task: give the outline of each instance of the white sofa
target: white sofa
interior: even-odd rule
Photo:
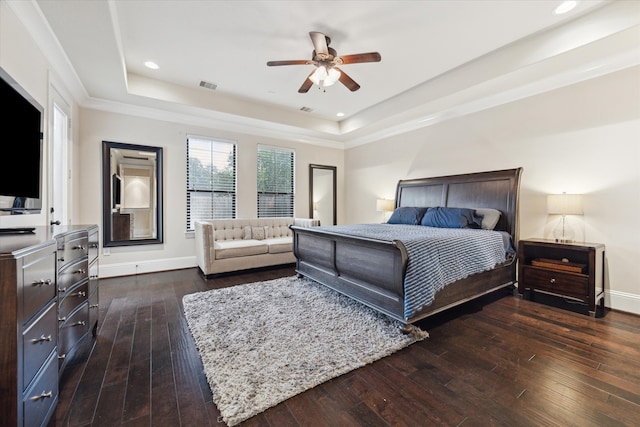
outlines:
[[[293,224],[304,227],[319,226],[319,220],[297,218],[262,218],[258,219],[233,219],[195,220],[195,237],[197,264],[204,275],[208,278],[220,273],[277,265],[295,263],[292,245],[292,233],[288,226]]]

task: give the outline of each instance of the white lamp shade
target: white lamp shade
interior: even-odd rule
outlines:
[[[380,212],[389,212],[394,210],[394,200],[380,199],[378,199],[376,203],[376,210]]]
[[[561,194],[547,195],[547,210],[548,214],[573,215],[583,215],[583,210],[582,195],[574,194],[568,194],[565,193]]]

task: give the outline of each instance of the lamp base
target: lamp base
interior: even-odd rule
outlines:
[[[556,242],[561,243],[570,243],[574,242],[575,237],[575,233],[569,222],[563,214],[562,219],[561,219],[553,230],[553,236]]]

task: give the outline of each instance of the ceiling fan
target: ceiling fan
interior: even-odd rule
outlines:
[[[333,85],[337,81],[339,81],[352,91],[358,90],[361,86],[345,73],[337,66],[356,63],[377,62],[381,61],[381,55],[377,52],[373,52],[340,56],[338,56],[336,50],[328,46],[332,40],[321,32],[309,32],[314,48],[311,60],[294,60],[272,61],[267,62],[267,66],[298,65],[315,65],[316,69],[310,73],[297,92],[306,94],[313,84],[315,84],[322,88]]]

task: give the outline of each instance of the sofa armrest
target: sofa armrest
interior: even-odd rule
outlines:
[[[211,265],[215,259],[214,244],[215,231],[213,226],[210,222],[196,220],[194,223],[195,231],[195,239],[197,264],[205,275],[210,274],[211,269]]]
[[[320,226],[320,220],[318,219],[302,218],[294,218],[294,225],[296,226],[303,227],[307,228],[316,226]]]

